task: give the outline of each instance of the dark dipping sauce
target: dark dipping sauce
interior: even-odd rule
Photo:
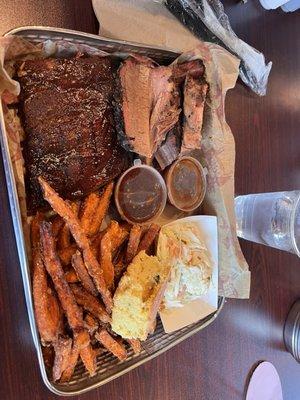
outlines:
[[[156,217],[163,210],[166,200],[166,193],[163,181],[160,180],[160,177],[156,171],[150,168],[140,167],[136,167],[124,175],[120,182],[116,200],[119,205],[119,212],[122,214],[124,218],[131,222],[144,223]]]
[[[203,199],[205,188],[205,178],[196,160],[187,159],[183,158],[173,165],[168,173],[167,180],[169,199],[174,206],[184,211],[192,211],[198,207]]]

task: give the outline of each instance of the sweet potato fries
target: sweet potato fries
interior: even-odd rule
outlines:
[[[89,241],[76,216],[70,206],[68,206],[50,186],[44,179],[40,177],[39,180],[43,191],[44,197],[50,204],[54,210],[64,219],[70,230],[78,246],[82,251],[85,264],[89,272],[93,279],[98,291],[99,291],[108,310],[111,311],[112,305],[112,298],[103,277],[103,272],[91,249]]]
[[[39,178],[45,199],[49,202],[56,215],[39,213],[33,218],[31,225],[31,236],[33,260],[33,294],[36,319],[42,343],[50,348],[54,356],[54,361],[48,360],[48,364],[52,364],[53,381],[67,382],[71,379],[78,360],[81,359],[90,375],[94,375],[96,371],[96,355],[105,350],[111,352],[121,361],[127,358],[128,353],[126,349],[129,345],[137,355],[141,350],[141,343],[137,340],[123,339],[113,333],[110,326],[111,318],[112,296],[120,278],[132,260],[141,249],[150,252],[159,230],[158,226],[153,224],[148,227],[132,226],[112,220],[104,230],[100,230],[108,209],[114,183],[107,185],[101,193],[92,193],[81,203],[64,201],[43,178]]]

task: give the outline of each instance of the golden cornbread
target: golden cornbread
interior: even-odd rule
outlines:
[[[149,256],[142,250],[134,259],[121,279],[113,299],[112,320],[112,330],[124,338],[145,340],[152,326],[158,310],[164,291],[170,271],[170,265],[161,263],[156,256]]]

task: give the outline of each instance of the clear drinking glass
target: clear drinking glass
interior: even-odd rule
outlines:
[[[300,256],[300,191],[292,191],[288,192],[279,192],[252,194],[235,197],[235,207],[237,230],[238,236],[247,240],[290,252]]]

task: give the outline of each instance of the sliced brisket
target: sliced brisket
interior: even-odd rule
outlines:
[[[126,139],[132,150],[144,157],[151,158],[158,147],[165,138],[166,134],[177,123],[180,112],[180,93],[176,84],[172,76],[172,67],[158,66],[148,58],[142,58],[128,57],[119,69],[119,73],[121,88],[121,95],[120,104],[124,121],[124,127]]]
[[[176,160],[179,155],[180,151],[181,143],[181,138],[182,130],[179,121],[167,134],[165,140],[158,149],[155,154],[155,158],[159,165],[162,170],[163,170],[168,166],[174,161]]]
[[[123,127],[127,143],[133,151],[144,157],[151,158],[158,151],[157,156],[160,160],[163,153],[169,161],[174,155],[175,147],[172,133],[169,134],[167,144],[164,148],[162,153],[159,153],[159,147],[165,141],[167,133],[178,123],[181,110],[182,88],[185,80],[189,77],[185,84],[184,94],[194,97],[194,93],[190,86],[192,86],[190,79],[194,79],[196,84],[195,89],[198,81],[203,75],[204,71],[203,63],[199,60],[193,60],[180,64],[176,64],[168,66],[157,66],[153,61],[148,58],[139,56],[140,57],[130,57],[124,61],[119,70],[120,91],[121,95],[119,101],[122,112],[117,114],[117,126],[122,126],[120,122],[120,113],[123,118]],[[173,140],[172,151],[174,152],[169,156],[164,152],[169,150],[168,142],[171,145]],[[190,134],[186,129],[186,136],[185,145],[189,146]],[[188,115],[185,120],[189,121],[190,117]],[[191,101],[188,99],[188,106]],[[187,112],[189,112],[187,105]]]
[[[184,103],[183,107],[184,113],[183,132],[181,149],[180,154],[187,154],[196,149],[200,149],[201,144],[204,107],[206,97],[208,88],[208,84],[204,81],[198,78],[193,76],[188,73],[185,80],[184,91]]]

